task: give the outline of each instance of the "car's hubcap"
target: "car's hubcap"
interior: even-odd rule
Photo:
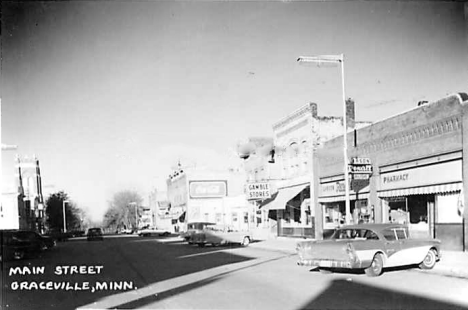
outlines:
[[[435,257],[433,252],[431,250],[426,256],[424,262],[426,265],[431,266],[435,260]]]
[[[379,272],[381,268],[380,260],[379,262],[377,259],[374,259],[373,263],[372,264],[373,269],[375,272]]]

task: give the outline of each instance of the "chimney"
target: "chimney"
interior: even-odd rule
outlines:
[[[317,118],[318,113],[317,109],[318,111],[317,105],[316,103],[310,102],[309,105],[311,112],[311,114],[313,118]]]
[[[354,129],[355,125],[355,103],[353,99],[349,98],[346,101],[346,120],[348,129]]]

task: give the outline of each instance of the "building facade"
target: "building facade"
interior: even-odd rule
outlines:
[[[275,162],[278,166],[278,177],[274,182],[277,192],[273,199],[263,203],[261,207],[269,210],[272,217],[272,211],[276,213],[277,227],[277,234],[283,236],[315,236],[314,226],[315,210],[311,205],[311,201],[314,201],[315,191],[311,190],[314,180],[315,171],[313,163],[314,150],[325,141],[343,134],[343,118],[330,116],[318,116],[317,104],[310,103],[293,112],[274,124],[273,127],[275,154]],[[354,109],[354,101],[349,99],[346,103],[347,109],[347,126],[355,126]],[[358,127],[369,123],[359,122]]]
[[[169,203],[170,213],[174,230],[179,231],[185,231],[188,223],[202,221],[225,225],[237,230],[245,230],[250,228],[254,221],[254,210],[247,200],[244,191],[245,173],[240,171],[234,170],[219,171],[200,168],[183,168],[180,166],[171,175],[167,180],[167,196]]]
[[[23,229],[43,232],[45,216],[44,203],[42,191],[42,182],[40,170],[39,161],[34,155],[31,159],[27,157],[21,158],[17,155],[16,160],[15,168],[17,172],[15,176],[16,178],[16,185],[17,191],[11,191],[7,193],[2,193],[2,203],[0,209],[0,227],[4,229]]]
[[[466,224],[468,216],[464,203],[467,199],[468,157],[468,96],[464,94],[456,94],[435,102],[422,104],[408,111],[364,127],[349,131],[347,136],[350,179],[350,215],[352,223],[367,222],[375,222],[379,223],[396,222],[407,224],[411,234],[416,237],[434,237],[442,240],[442,248],[453,250],[466,250],[468,241]],[[345,200],[343,135],[325,142],[317,149],[314,164],[316,168],[315,190],[318,194],[315,199],[315,231],[317,238],[321,238],[334,228],[345,223]]]

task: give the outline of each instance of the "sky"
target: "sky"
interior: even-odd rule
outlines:
[[[15,187],[14,156],[38,156],[45,193],[65,190],[76,204],[96,220],[104,213],[115,192],[129,189],[138,191],[146,201],[151,190],[165,191],[165,178],[177,163],[219,168],[240,165],[235,150],[238,143],[250,137],[273,137],[273,123],[309,102],[317,103],[319,116],[342,116],[341,68],[321,68],[299,65],[296,60],[299,56],[344,54],[345,95],[355,100],[357,121],[376,121],[415,107],[420,100],[434,101],[457,92],[468,92],[468,45],[463,3],[451,1],[176,1],[125,1],[8,2],[2,1],[1,69],[1,136],[3,144],[18,145],[17,150],[2,150],[2,192]]]

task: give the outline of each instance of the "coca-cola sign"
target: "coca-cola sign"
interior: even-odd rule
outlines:
[[[227,196],[227,182],[222,180],[220,181],[189,181],[189,188],[190,198],[218,198]]]

